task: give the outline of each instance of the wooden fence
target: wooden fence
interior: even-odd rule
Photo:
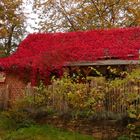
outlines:
[[[126,113],[129,107],[133,105],[133,106],[136,110],[140,104],[140,83],[139,81],[134,83],[133,82],[129,82],[118,85],[120,86],[114,87],[110,87],[106,86],[105,94],[104,107],[105,110],[118,113]]]
[[[107,84],[106,85],[104,80],[100,80],[103,81],[98,83],[96,82],[88,82],[85,84],[87,89],[85,94],[88,94],[92,89],[96,87],[98,90],[98,92],[102,92],[104,95],[104,99],[100,102],[101,108],[100,112],[101,111],[105,111],[117,113],[126,113],[129,106],[133,105],[136,109],[137,109],[140,104],[140,81],[134,81],[136,82],[130,81],[126,82],[128,83],[119,84],[119,85],[115,87],[115,86],[112,87]],[[52,100],[48,100],[50,101],[47,103],[46,104],[54,108],[62,111],[62,112],[68,109],[69,109],[67,101],[63,96],[64,95],[56,96],[56,92],[55,94],[53,93],[55,89],[56,87],[57,89],[57,85],[55,82],[54,84],[47,86],[48,90],[52,96],[51,95]],[[8,108],[10,103],[13,99],[13,97],[14,96],[10,95],[10,90],[11,90],[8,85],[4,88],[1,88],[0,91],[0,109],[6,109]],[[20,97],[18,94],[23,92],[23,90],[26,91],[26,96],[33,96],[34,98],[34,102],[36,102],[36,100],[40,94],[39,95],[35,89],[33,89],[30,85],[26,85],[28,86],[24,89],[15,89],[18,91],[16,95]],[[134,95],[139,95],[139,97]]]
[[[86,90],[85,89],[85,94],[90,94],[87,92],[89,92],[94,88],[96,87],[97,91],[104,94],[104,97],[102,101],[100,101],[100,110],[96,110],[99,111],[104,111],[116,113],[122,114],[126,114],[129,107],[133,105],[133,106],[136,110],[140,104],[140,81],[134,81],[136,82],[130,81],[126,82],[121,84],[121,83],[116,86],[111,86],[108,84],[106,84],[104,80],[100,80],[103,81],[98,83],[96,82],[89,82],[85,84]],[[49,106],[53,107],[53,108],[62,112],[64,112],[68,110],[69,108],[68,102],[64,95],[59,93],[60,92],[56,93],[57,84],[56,83],[52,83],[54,84],[48,86],[48,91],[49,91],[51,95],[51,100],[46,104]],[[35,91],[33,92],[32,92],[34,96],[34,100],[36,103],[37,96],[41,96]],[[31,92],[31,89],[30,90]]]

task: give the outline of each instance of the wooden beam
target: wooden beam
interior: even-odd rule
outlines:
[[[76,62],[69,62],[64,65],[65,66],[100,66],[103,65],[101,66],[107,65],[105,66],[110,65],[136,65],[140,64],[140,60],[123,60],[119,59],[115,60],[111,59],[113,60],[102,60],[90,61],[86,62],[88,61]]]

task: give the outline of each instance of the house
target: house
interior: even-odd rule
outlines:
[[[87,67],[90,66],[96,68],[104,74],[107,74],[107,67],[110,66],[116,67],[122,70],[126,70],[128,65],[134,65],[139,64],[140,40],[140,27],[135,27],[131,28],[127,28],[111,29],[99,30],[83,31],[64,33],[36,33],[28,35],[26,39],[21,42],[16,52],[14,52],[10,57],[0,59],[0,64],[2,71],[5,71],[7,75],[15,75],[21,79],[26,83],[30,81],[34,86],[39,79],[44,79],[46,83],[49,81],[50,75],[55,74],[62,75],[63,71],[62,68],[65,67],[71,72],[78,68],[83,69],[83,71],[86,75],[90,74]]]

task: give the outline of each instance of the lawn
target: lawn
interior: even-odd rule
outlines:
[[[7,118],[0,117],[0,140],[94,140],[92,136],[84,135],[74,132],[70,132],[61,130],[57,128],[55,128],[49,125],[38,125],[34,124],[27,127],[22,127],[18,128],[16,123],[14,121]]]
[[[28,128],[22,128],[16,131],[14,131],[10,133],[6,136],[5,140],[12,140],[10,139],[15,140],[92,140],[94,139],[90,136],[83,135],[76,133],[68,132],[57,129],[50,126],[45,125],[43,126],[32,126]]]

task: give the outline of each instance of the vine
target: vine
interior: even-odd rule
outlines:
[[[12,69],[17,72],[24,73],[26,69],[30,69],[31,81],[33,85],[36,83],[38,73],[47,79],[53,70],[61,70],[62,72],[62,67],[70,62],[93,61],[91,62],[98,60],[107,58],[110,59],[115,58],[131,60],[139,59],[139,55],[138,51],[140,48],[140,30],[139,26],[134,28],[113,29],[107,30],[96,30],[83,32],[81,31],[77,32],[63,33],[48,33],[40,34],[42,33],[35,34],[31,34],[23,41],[22,41],[17,50],[17,51],[10,56],[6,58],[0,59],[0,64],[5,70]]]

